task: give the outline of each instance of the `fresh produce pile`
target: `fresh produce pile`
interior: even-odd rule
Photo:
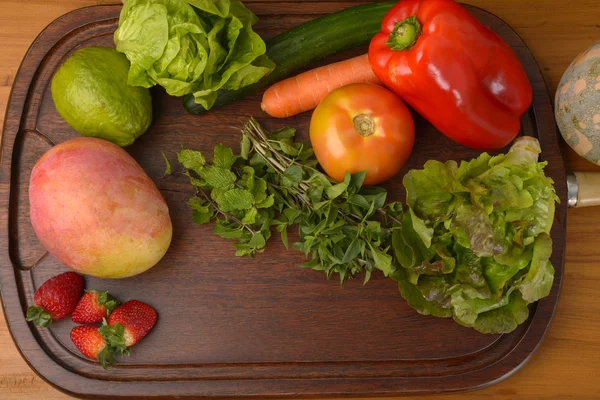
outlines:
[[[114,37],[116,49],[90,47],[76,51],[53,78],[52,95],[58,111],[71,126],[85,136],[59,144],[43,156],[34,167],[30,182],[31,221],[41,242],[52,255],[79,273],[106,278],[124,278],[139,274],[159,263],[171,243],[172,227],[165,200],[142,169],[120,146],[128,146],[148,129],[152,116],[149,87],[159,84],[172,96],[184,96],[185,109],[198,115],[267,88],[260,106],[270,116],[284,118],[313,109],[309,144],[296,140],[295,128],[287,127],[269,133],[252,117],[242,128],[239,152],[218,143],[212,150],[212,161],[207,161],[206,151],[182,147],[176,158],[182,169],[174,169],[165,153],[166,175],[184,173],[196,191],[187,203],[197,224],[212,224],[215,235],[234,240],[235,256],[253,256],[263,252],[275,231],[286,246],[305,253],[304,267],[324,272],[328,278],[337,275],[342,283],[358,276],[366,283],[377,270],[396,282],[409,305],[422,314],[454,318],[458,323],[484,333],[510,333],[528,317],[528,305],[548,295],[553,283],[551,230],[557,198],[552,180],[544,175],[545,162],[538,161],[541,150],[536,138],[518,137],[521,115],[531,106],[532,89],[522,65],[509,45],[452,0],[383,2],[357,6],[310,21],[265,42],[252,30],[258,18],[238,0],[128,0],[124,5]],[[90,291],[82,296],[83,279],[73,272],[57,276],[40,287],[26,316],[41,328],[72,313],[72,321],[84,325],[74,328],[70,337],[83,354],[108,366],[153,329],[157,313],[152,307],[134,300],[121,304],[104,292]],[[512,143],[508,153],[493,156],[487,153],[469,161],[428,161],[422,169],[409,171],[403,179],[407,203],[387,202],[387,191],[377,185],[395,176],[406,163],[419,136],[406,103],[448,137],[466,146],[482,150],[498,150]],[[295,72],[322,58],[369,43],[369,53],[292,76]],[[295,244],[287,241],[290,228],[298,232]]]
[[[107,292],[101,292],[94,290],[84,290],[84,282],[82,277],[74,272],[68,272],[57,275],[46,281],[39,287],[34,296],[34,306],[30,306],[27,310],[26,319],[40,327],[47,328],[55,321],[64,319],[71,314],[71,321],[79,325],[72,329],[70,336],[75,346],[86,356],[94,360],[98,360],[103,368],[116,364],[116,356],[129,355],[131,347],[143,339],[153,328],[157,319],[157,312],[149,305],[137,300],[132,300],[122,303],[114,298]],[[103,323],[100,327],[92,324]]]
[[[177,157],[198,193],[187,202],[193,210],[194,221],[200,224],[216,221],[213,232],[222,238],[235,239],[236,256],[245,256],[263,252],[272,230],[278,231],[284,244],[289,247],[287,231],[294,226],[301,239],[291,247],[306,254],[308,260],[301,267],[322,271],[329,277],[337,273],[342,283],[363,271],[365,285],[375,270],[398,281],[401,293],[419,313],[443,317],[452,316],[459,323],[485,333],[509,333],[528,317],[528,304],[548,295],[552,286],[554,270],[549,260],[552,244],[549,234],[553,220],[556,197],[552,180],[543,174],[544,162],[537,162],[541,149],[536,139],[527,136],[517,139],[507,154],[493,157],[485,153],[473,160],[460,163],[429,161],[422,170],[412,170],[404,178],[408,209],[398,202],[386,203],[386,189],[363,185],[367,172],[347,173],[342,182],[336,182],[319,171],[312,150],[294,139],[295,130],[288,128],[268,133],[252,118],[243,129],[239,156],[223,144],[214,147],[213,164],[208,163],[201,152],[182,148]]]

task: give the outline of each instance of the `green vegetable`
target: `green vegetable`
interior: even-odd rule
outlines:
[[[149,128],[152,120],[152,99],[148,89],[129,86],[127,82],[129,63],[126,57],[112,48],[93,46],[80,48],[68,58],[53,77],[51,88],[53,101],[57,110],[67,123],[83,136],[102,138],[123,147],[131,144]]]
[[[266,54],[276,65],[275,69],[269,74],[255,83],[238,90],[225,89],[218,92],[214,105],[218,107],[226,105],[262,90],[272,84],[289,76],[310,64],[348,49],[367,45],[373,36],[380,31],[383,17],[397,1],[385,1],[356,6],[309,21],[271,39],[266,42],[267,49]],[[184,98],[184,106],[191,114],[202,114],[206,109],[193,96],[189,95]]]
[[[384,189],[372,187],[362,188],[365,173],[347,174],[343,182],[335,183],[315,168],[316,162],[312,149],[294,140],[295,130],[288,128],[269,133],[265,132],[254,119],[245,126],[241,144],[241,155],[234,155],[231,149],[222,145],[215,146],[212,163],[208,163],[202,153],[182,148],[177,157],[196,189],[196,195],[187,202],[193,211],[193,220],[200,224],[215,222],[214,233],[224,238],[233,239],[237,257],[263,252],[273,230],[278,232],[284,244],[288,247],[288,230],[294,227],[299,231],[300,240],[291,247],[306,254],[308,260],[301,267],[322,271],[329,277],[337,272],[342,283],[365,270],[364,283],[368,281],[373,271],[380,270],[388,277],[395,269],[390,248],[392,227],[402,215],[402,206],[396,203],[385,205],[386,193]]]
[[[600,111],[598,107],[600,103],[600,39],[576,56],[562,76],[555,94],[555,119],[561,134],[566,143],[578,154],[596,165],[600,165]]]
[[[252,30],[252,26],[258,21],[257,17],[238,0],[221,0],[217,2],[204,0],[127,0],[120,14],[119,27],[113,35],[117,50],[125,54],[131,63],[128,76],[128,84],[148,88],[157,84],[165,88],[168,94],[175,96],[192,94],[196,102],[206,109],[211,108],[217,96],[217,90],[237,90],[257,81],[270,72],[276,65],[265,55],[266,47],[261,37]]]
[[[366,173],[347,174],[342,182],[333,182],[316,168],[317,162],[311,149],[294,140],[295,131],[289,127],[268,134],[252,118],[243,130],[239,156],[223,145],[215,146],[211,163],[198,151],[183,148],[178,154],[178,160],[197,192],[188,202],[195,222],[204,224],[215,221],[214,234],[233,240],[237,256],[251,256],[264,251],[272,232],[278,232],[284,245],[288,247],[288,229],[298,229],[299,241],[291,246],[307,255],[307,260],[301,267],[322,271],[329,277],[337,273],[342,283],[364,271],[365,284],[376,269],[397,281],[402,295],[412,307],[422,314],[440,317],[452,317],[460,324],[485,333],[502,333],[511,331],[528,318],[528,305],[548,295],[552,287],[554,270],[549,260],[553,248],[549,234],[552,224],[556,197],[552,180],[543,174],[545,164],[537,161],[541,149],[534,138],[518,138],[508,154],[492,157],[485,153],[476,159],[463,163],[429,161],[423,170],[412,170],[403,178],[409,207],[405,212],[400,203],[386,203],[386,190],[376,187],[361,187]]]
[[[507,154],[493,157],[485,153],[473,160],[463,163],[428,161],[422,170],[412,170],[404,178],[409,212],[404,214],[400,228],[394,230],[392,241],[396,258],[401,267],[391,276],[397,280],[403,297],[420,313],[438,316],[452,316],[459,323],[485,333],[501,333],[513,331],[528,315],[527,305],[548,295],[552,287],[554,270],[549,260],[552,249],[552,242],[549,235],[554,215],[556,197],[552,180],[544,175],[545,162],[537,162],[541,149],[537,140],[529,137],[518,138]]]

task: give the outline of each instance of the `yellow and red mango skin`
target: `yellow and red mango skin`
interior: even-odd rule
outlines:
[[[154,266],[166,253],[172,239],[172,227],[167,204],[153,182],[135,160],[124,150],[110,142],[99,139],[82,137],[70,140],[54,147],[42,156],[33,168],[30,179],[29,194],[31,222],[37,236],[48,252],[69,268],[86,275],[108,278],[124,278],[139,274]]]

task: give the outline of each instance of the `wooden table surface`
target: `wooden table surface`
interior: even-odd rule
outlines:
[[[445,395],[443,399],[542,399],[600,399],[600,317],[600,302],[597,297],[600,290],[600,207],[588,209],[569,210],[567,234],[566,262],[562,290],[557,313],[548,335],[541,347],[524,367],[509,378],[500,383],[483,390],[460,395]],[[563,72],[575,56],[600,38],[600,9],[596,0],[462,0],[491,11],[509,23],[528,45],[539,63],[551,93],[553,94]],[[51,21],[70,10],[89,5],[114,3],[114,0],[1,0],[0,5],[0,127],[2,127],[10,90],[21,60],[36,35]],[[32,371],[22,359],[11,338],[3,317],[0,321],[0,400],[54,400],[71,398],[47,384]],[[568,171],[591,171],[600,169],[578,157],[568,148],[564,152]],[[428,400],[437,396],[416,398]]]

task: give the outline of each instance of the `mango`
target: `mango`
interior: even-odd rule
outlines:
[[[31,223],[38,238],[48,252],[66,266],[82,274],[104,278],[126,278],[142,273],[157,264],[168,250],[172,237],[172,225],[167,204],[154,183],[137,162],[124,149],[103,139],[80,137],[58,144],[48,151],[37,161],[30,176],[29,197]]]

